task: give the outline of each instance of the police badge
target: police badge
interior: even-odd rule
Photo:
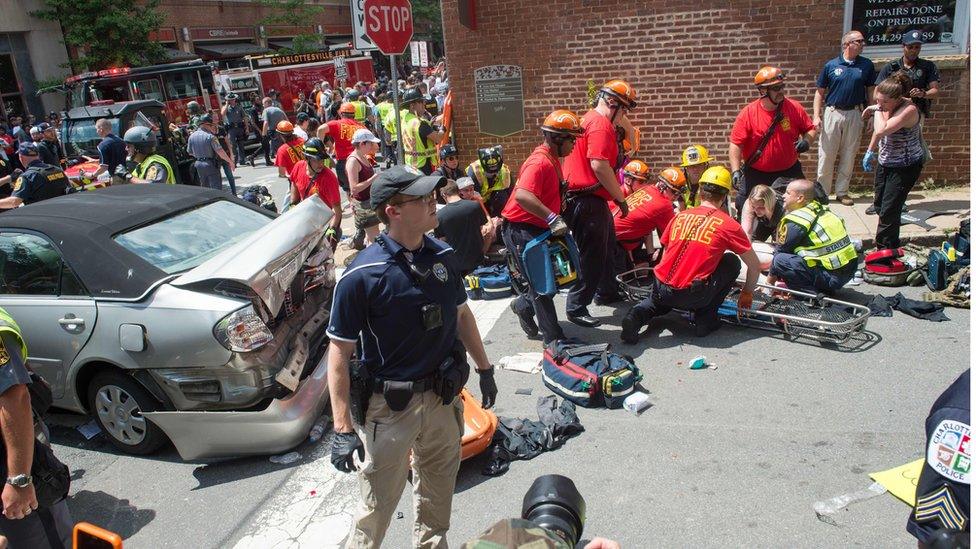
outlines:
[[[432,271],[435,276],[439,281],[443,283],[448,281],[449,275],[447,270],[443,263],[435,263],[432,267]]]

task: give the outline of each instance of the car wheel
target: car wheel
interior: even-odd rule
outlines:
[[[143,412],[149,412],[158,410],[159,403],[136,381],[124,374],[113,372],[104,372],[96,375],[88,389],[88,402],[90,412],[114,446],[126,453],[143,455],[152,453],[168,441],[161,429],[143,416]]]

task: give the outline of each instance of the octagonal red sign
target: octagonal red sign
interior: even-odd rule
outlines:
[[[409,0],[366,0],[364,4],[365,24],[366,34],[383,54],[394,55],[402,54],[406,49],[413,35],[413,26],[412,7]]]

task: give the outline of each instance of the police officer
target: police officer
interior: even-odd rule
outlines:
[[[403,490],[412,460],[416,516],[413,547],[447,547],[446,534],[450,524],[451,502],[460,460],[460,439],[464,430],[462,405],[458,394],[469,374],[464,349],[472,355],[479,375],[483,407],[492,407],[497,393],[493,375],[494,367],[489,363],[449,245],[424,234],[436,227],[434,189],[444,178],[423,176],[417,169],[398,166],[381,173],[371,187],[371,204],[389,229],[354,259],[336,285],[328,334],[331,339],[328,356],[330,393],[336,433],[332,443],[332,463],[342,472],[352,472],[356,453],[362,461],[358,471],[363,496],[347,547],[379,547]],[[359,342],[361,349],[360,360],[351,371],[349,360]]]
[[[217,131],[212,116],[207,113],[198,117],[199,127],[189,136],[186,151],[195,158],[194,167],[197,174],[200,186],[208,187],[218,190],[222,189],[220,170],[218,163],[218,158],[223,160],[229,164],[232,170],[234,165],[232,161],[222,148],[216,135]]]
[[[137,166],[130,172],[126,169],[124,164],[118,167],[118,175],[127,182],[140,184],[149,183],[175,184],[175,173],[167,159],[155,152],[158,145],[156,136],[151,129],[143,126],[134,126],[125,132],[123,137],[129,157]]]
[[[722,209],[722,205],[732,188],[732,175],[723,166],[712,166],[701,176],[699,193],[702,205],[681,212],[669,223],[661,240],[664,250],[662,258],[655,269],[650,295],[631,309],[622,320],[621,340],[627,343],[636,343],[639,330],[654,317],[665,314],[675,307],[694,313],[695,331],[699,337],[706,336],[721,326],[717,311],[728,294],[741,269],[738,254],[749,268],[738,302],[741,309],[751,308],[753,294],[760,272],[759,260],[741,226]]]
[[[227,127],[228,136],[234,155],[238,159],[243,159],[247,156],[244,146],[244,142],[245,138],[248,133],[249,117],[242,106],[238,103],[239,96],[235,93],[231,92],[226,97],[226,103],[222,109],[221,114]]]
[[[479,191],[491,217],[497,217],[507,202],[511,193],[511,170],[504,162],[501,145],[478,149],[478,159],[471,163],[466,170],[466,175],[471,178],[477,183]]]
[[[607,201],[614,201],[621,210],[621,216],[626,217],[628,211],[624,195],[616,175],[618,156],[616,125],[627,112],[636,106],[636,91],[627,83],[621,80],[611,80],[599,90],[597,106],[582,117],[583,134],[580,138],[579,146],[567,157],[564,166],[569,186],[566,214],[567,221],[579,246],[581,271],[567,298],[567,315],[570,321],[585,327],[598,327],[602,322],[591,316],[587,309],[608,269],[607,254],[613,243],[612,219]]]
[[[18,149],[19,160],[26,169],[20,177],[14,183],[12,196],[0,199],[0,209],[10,209],[66,194],[69,182],[67,177],[60,167],[47,164],[41,161],[37,143],[22,143]]]
[[[970,415],[970,370],[966,369],[936,400],[926,420],[926,460],[917,484],[915,505],[908,519],[907,531],[919,540],[919,546],[936,546],[933,539],[939,529],[966,533],[968,540],[970,503],[971,424]]]
[[[422,94],[414,87],[404,92],[401,104],[401,130],[405,163],[429,175],[433,172],[437,157],[436,144],[442,139],[444,134],[442,130],[436,130],[426,118]]]
[[[49,126],[47,123],[41,123],[31,129],[32,137],[37,145],[41,160],[46,164],[54,166],[61,166],[60,156],[56,142],[56,135],[55,142],[51,141],[48,134]]]
[[[789,288],[814,293],[839,289],[852,279],[856,271],[858,254],[848,234],[843,220],[815,199],[815,188],[813,182],[800,179],[790,182],[784,194],[783,205],[788,213],[781,220],[778,231],[778,247],[773,256],[767,281],[772,286],[781,278]]]
[[[502,238],[509,253],[513,253],[520,271],[527,272],[522,263],[522,253],[528,243],[548,230],[555,236],[562,236],[568,232],[568,227],[561,215],[564,189],[562,173],[559,159],[567,156],[572,152],[576,140],[582,132],[580,118],[571,111],[560,109],[549,114],[542,125],[543,143],[536,148],[521,166],[515,187],[503,209]],[[535,288],[536,283],[529,278],[527,294],[521,294],[510,306],[519,319],[520,325],[528,337],[536,337],[541,326],[545,345],[565,337],[558,323],[552,295],[539,295]]]
[[[39,505],[33,484],[31,459],[36,437],[47,445],[48,433],[40,418],[32,413],[30,392],[28,386],[32,381],[26,365],[27,347],[19,326],[5,310],[0,307],[0,425],[3,431],[3,457],[7,465],[7,475],[2,492],[3,512],[0,518],[0,533],[13,548],[28,547],[35,549],[49,549],[70,547],[73,522],[65,499],[48,506]]]

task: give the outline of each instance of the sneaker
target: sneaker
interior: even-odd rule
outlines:
[[[535,321],[532,311],[528,310],[520,314],[515,306],[516,302],[513,300],[510,304],[510,308],[516,315],[518,317],[520,326],[524,332],[528,337],[533,338],[538,335],[538,327]]]
[[[877,210],[874,204],[872,204],[864,211],[868,215],[877,215]]]
[[[646,322],[646,318],[643,312],[636,308],[631,308],[622,320],[622,330],[620,336],[623,342],[629,344],[635,344],[639,336],[639,332]]]
[[[838,199],[841,203],[842,204],[846,206],[853,206],[854,204],[854,200],[848,195],[843,195],[845,196],[838,197]]]

